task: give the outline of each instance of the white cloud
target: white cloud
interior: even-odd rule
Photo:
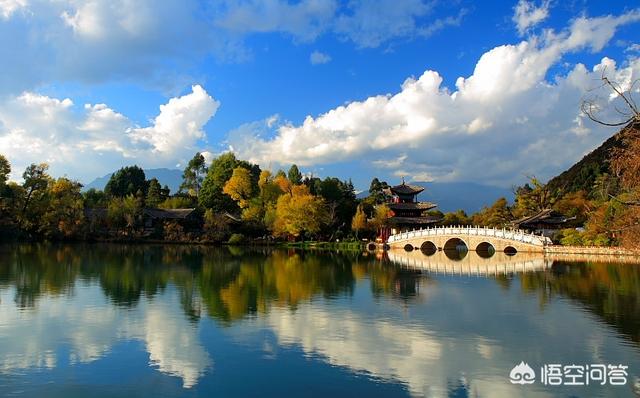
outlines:
[[[522,35],[535,26],[548,18],[550,2],[549,0],[544,0],[539,7],[535,5],[533,1],[520,0],[514,8],[514,14],[512,18],[520,35]]]
[[[8,19],[16,11],[26,7],[27,1],[25,0],[0,0],[0,16],[5,19]]]
[[[310,61],[312,65],[325,64],[331,61],[332,57],[327,54],[317,51],[313,51],[310,56]]]
[[[522,173],[534,173],[540,176],[550,176],[601,142],[612,131],[581,122],[580,102],[584,94],[596,84],[601,72],[589,72],[579,63],[565,75],[550,81],[546,78],[548,71],[565,54],[583,49],[601,50],[613,36],[618,26],[640,20],[640,11],[632,11],[617,17],[577,18],[565,32],[547,31],[544,37],[536,37],[515,45],[503,45],[490,50],[481,56],[471,77],[457,79],[455,93],[442,86],[442,77],[435,71],[427,70],[417,79],[407,78],[399,93],[375,96],[338,107],[316,117],[308,116],[301,125],[283,124],[270,136],[254,134],[247,124],[243,133],[230,135],[229,143],[242,157],[261,163],[277,161],[286,164],[294,163],[306,166],[357,159],[375,161],[382,154],[393,157],[406,154],[410,164],[403,164],[405,175],[428,176],[442,180],[482,178],[493,183],[509,185]],[[640,76],[640,60],[631,58],[624,67],[609,66],[606,71],[617,80],[629,81]]]
[[[333,35],[350,41],[359,47],[375,47],[399,38],[424,37],[447,26],[459,24],[462,15],[430,19],[431,3],[420,0],[398,2],[387,0],[375,3],[355,1],[343,4],[335,0],[304,0],[297,2],[282,0],[232,0],[204,3],[197,0],[131,0],[0,0],[0,59],[12,61],[0,63],[0,94],[27,91],[52,82],[67,82],[92,83],[125,79],[174,93],[194,78],[200,66],[211,55],[221,60],[246,60],[252,56],[244,41],[251,34],[284,33],[297,42],[310,42],[322,35]]]
[[[160,105],[160,112],[150,127],[133,129],[130,134],[134,141],[142,141],[151,144],[154,152],[165,153],[171,153],[179,148],[196,142],[204,137],[203,127],[210,118],[214,116],[220,104],[207,94],[201,86],[197,85],[192,87],[192,93],[178,98],[173,98],[165,105]]]
[[[167,104],[161,105],[159,114],[148,127],[139,127],[125,116],[103,104],[87,104],[79,111],[70,99],[62,100],[28,92],[0,104],[0,152],[6,155],[12,164],[14,172],[12,177],[16,179],[30,162],[50,162],[52,174],[59,174],[63,170],[73,177],[86,180],[111,171],[125,163],[137,163],[146,167],[155,166],[168,166],[189,158],[198,150],[204,137],[203,126],[214,116],[219,105],[200,85],[192,86],[192,92],[180,97],[170,99]]]

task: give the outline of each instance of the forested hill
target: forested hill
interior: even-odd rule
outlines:
[[[640,130],[638,125],[632,126],[628,125],[605,141],[604,143],[584,157],[570,168],[559,175],[553,178],[547,183],[547,187],[552,194],[556,197],[560,197],[568,193],[575,192],[582,190],[588,193],[592,191],[598,177],[605,174],[611,174],[610,163],[617,149],[626,147],[625,139],[633,137],[640,140]]]

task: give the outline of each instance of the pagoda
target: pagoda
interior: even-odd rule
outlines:
[[[402,184],[383,189],[386,199],[386,204],[391,211],[391,216],[388,220],[389,227],[384,231],[380,231],[384,241],[391,234],[395,234],[418,229],[425,228],[440,221],[442,217],[427,215],[427,211],[436,208],[437,204],[429,202],[418,202],[417,195],[424,191],[424,187],[414,185],[406,184],[403,178]]]

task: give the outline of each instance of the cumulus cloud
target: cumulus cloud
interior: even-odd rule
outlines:
[[[327,54],[317,51],[313,51],[310,56],[310,61],[312,65],[325,64],[331,61],[331,57]]]
[[[508,186],[522,172],[550,176],[602,141],[611,131],[584,122],[579,105],[584,93],[595,86],[604,66],[613,79],[622,80],[640,77],[640,60],[631,57],[621,68],[606,57],[592,72],[580,63],[564,74],[547,81],[547,73],[565,54],[584,49],[599,51],[608,43],[619,26],[640,20],[640,11],[635,10],[622,15],[576,19],[567,30],[559,32],[547,31],[544,37],[535,37],[515,45],[504,45],[491,49],[480,57],[471,76],[458,78],[454,93],[442,85],[442,77],[437,71],[427,70],[418,78],[407,78],[398,93],[375,96],[338,107],[316,117],[308,116],[300,126],[284,122],[272,135],[254,134],[249,130],[230,136],[229,142],[239,155],[256,162],[279,161],[307,166],[348,160],[354,158],[374,160],[382,154],[389,156],[408,155],[402,170],[409,175],[431,176],[440,180],[479,179]]]
[[[533,1],[520,0],[514,8],[514,14],[512,18],[520,35],[522,35],[535,26],[548,18],[550,2],[549,0],[545,0],[537,7]]]
[[[204,137],[203,127],[215,114],[219,105],[200,85],[194,85],[190,93],[169,100],[167,104],[161,105],[159,113],[148,127],[140,127],[125,116],[103,104],[87,104],[80,110],[71,99],[58,99],[29,92],[0,103],[0,153],[5,154],[12,163],[14,172],[13,178],[17,178],[28,163],[45,161],[49,163],[54,174],[63,170],[75,178],[86,179],[112,171],[118,165],[135,162],[146,167],[172,165],[190,157],[200,146]]]

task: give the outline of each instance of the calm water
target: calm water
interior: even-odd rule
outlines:
[[[504,397],[527,396],[638,396],[640,389],[640,265],[555,262],[520,255],[483,260],[470,253],[459,262],[439,255],[427,258],[421,253],[393,253],[384,259],[369,255],[284,251],[257,251],[179,246],[68,245],[0,246],[0,396],[58,397],[211,396],[369,396]],[[538,372],[542,364],[623,364],[629,366],[627,386],[574,386],[514,385],[509,382],[509,371],[523,360]],[[424,268],[420,273],[406,266]]]

